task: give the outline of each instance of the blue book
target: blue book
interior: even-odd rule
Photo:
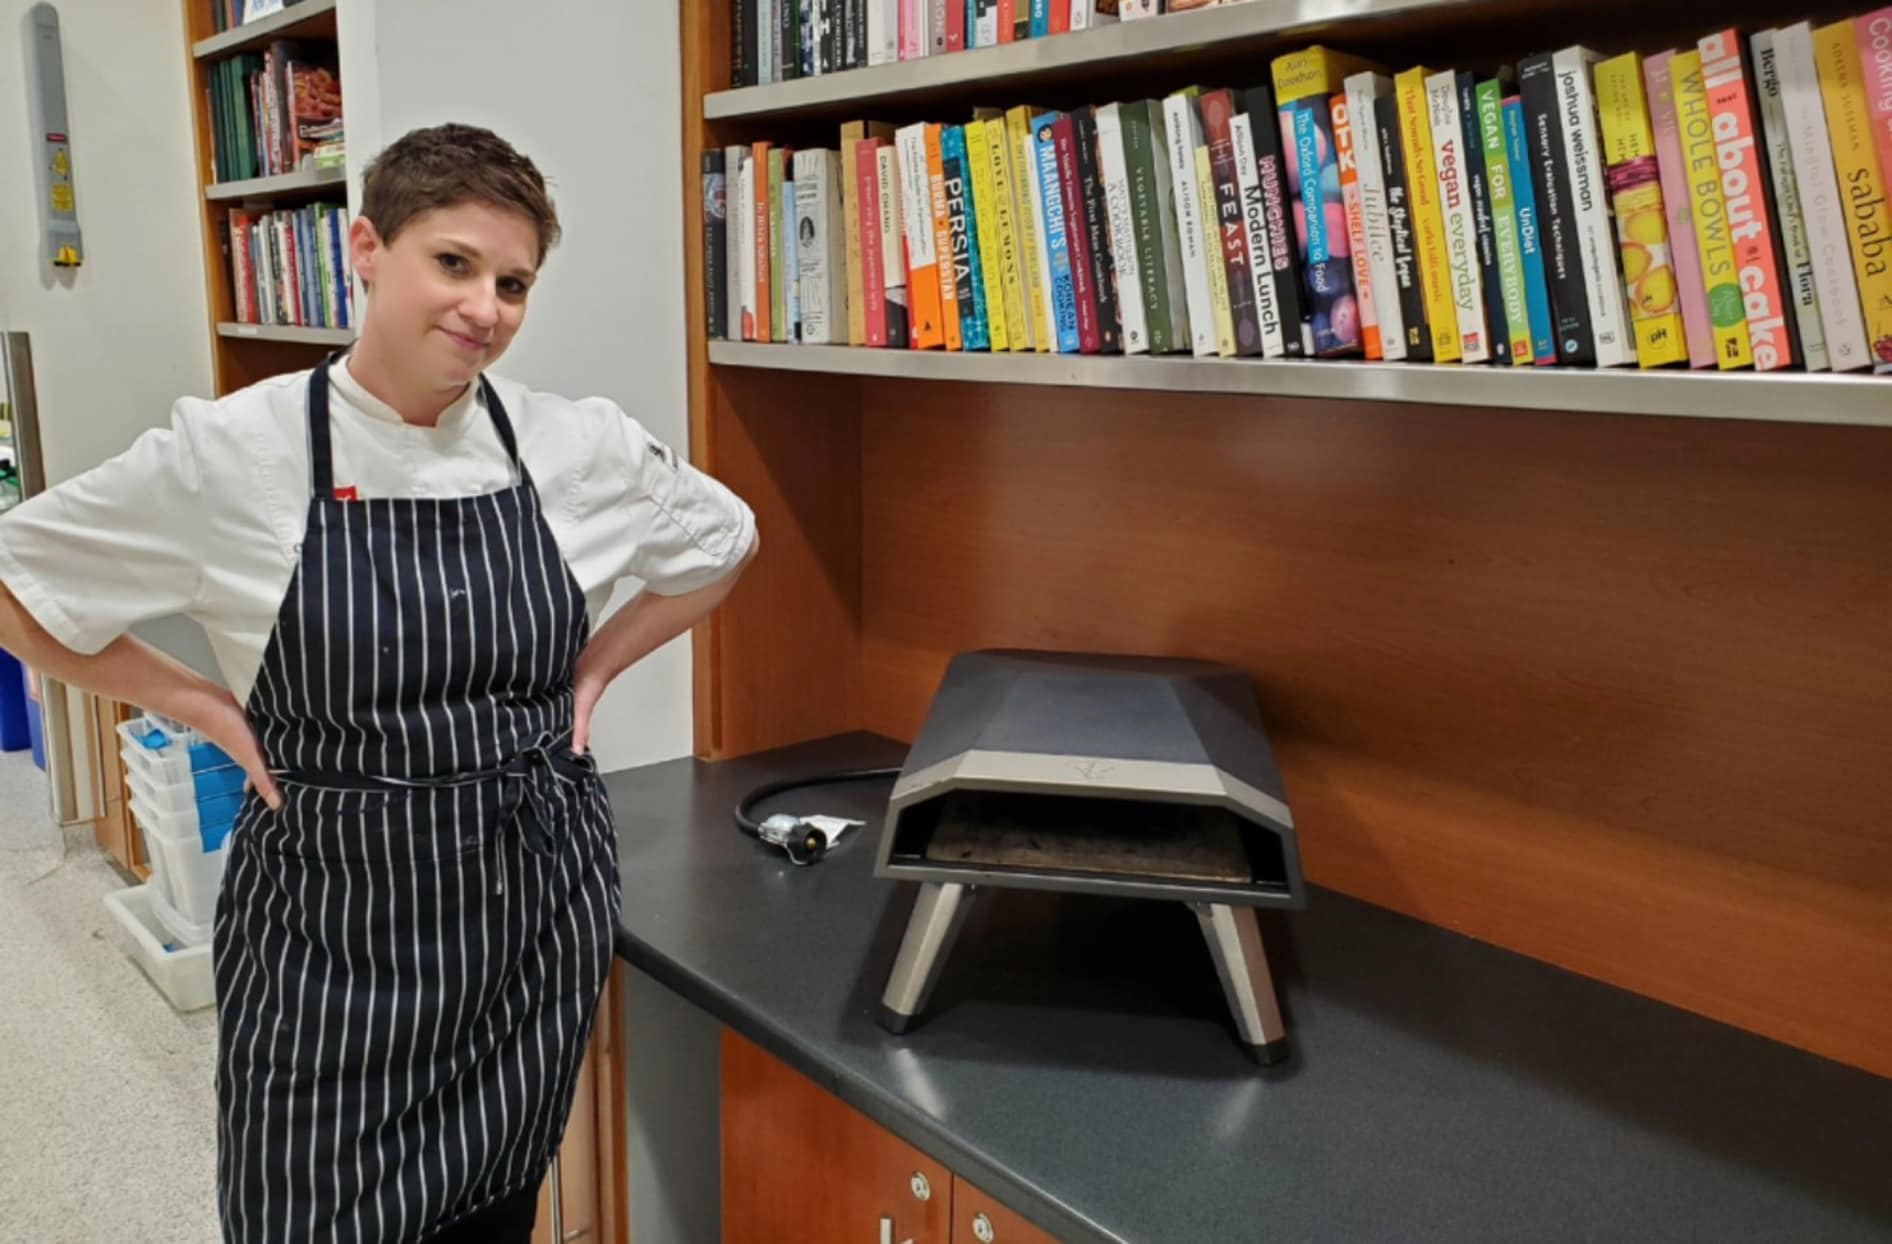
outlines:
[[[962,126],[954,125],[941,129],[942,175],[947,203],[953,253],[955,290],[960,311],[963,352],[990,349],[989,327],[972,189],[972,180]]]
[[[1529,324],[1534,364],[1556,363],[1557,354],[1528,147],[1526,141],[1523,111],[1520,99],[1512,96],[1503,101],[1502,112],[1513,197],[1516,209]]]
[[[1044,218],[1045,238],[1051,273],[1051,301],[1056,331],[1056,348],[1059,353],[1079,353],[1081,349],[1074,280],[1055,144],[1055,126],[1060,114],[1049,113],[1033,120],[1034,147]]]
[[[1029,37],[1036,38],[1049,36],[1049,12],[1050,0],[1030,0],[1029,19]]]
[[[785,339],[787,343],[800,343],[801,337],[799,290],[799,278],[795,183],[785,179],[782,184],[781,231],[783,239],[783,279],[785,287],[784,309],[787,320]]]
[[[1281,108],[1284,130],[1292,137],[1294,157],[1289,163],[1292,192],[1304,208],[1295,222],[1303,253],[1306,288],[1311,297],[1314,354],[1323,357],[1356,353],[1363,349],[1363,339],[1330,112],[1325,96],[1289,102]]]

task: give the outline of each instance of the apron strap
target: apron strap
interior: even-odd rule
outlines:
[[[328,367],[343,356],[345,350],[338,350],[313,369],[309,378],[306,405],[308,424],[312,492],[318,498],[331,498],[334,489]],[[509,417],[493,386],[483,374],[479,378],[480,392],[487,412],[507,452],[511,464],[523,483],[529,478],[519,453],[516,436]]]

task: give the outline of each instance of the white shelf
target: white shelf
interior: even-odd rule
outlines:
[[[1238,52],[1237,40],[1281,39],[1316,33],[1324,43],[1343,38],[1339,26],[1370,23],[1428,11],[1437,13],[1481,7],[1477,0],[1249,0],[1156,17],[1108,24],[1093,29],[777,83],[708,93],[703,98],[703,117],[708,120],[777,117],[847,105],[862,110],[906,97],[975,84],[982,86],[1012,85],[1068,73],[1105,71],[1120,63],[1206,49],[1227,55]]]
[[[346,346],[354,340],[356,330],[267,325],[225,321],[217,324],[218,335],[233,338],[263,340],[290,343],[335,346]]]
[[[1268,361],[1218,358],[967,353],[711,341],[708,357],[713,365],[891,378],[1191,393],[1362,400],[1607,414],[1673,416],[1892,427],[1892,377],[1866,375],[1717,373],[1669,371],[1535,369],[1352,361]]]
[[[337,0],[302,0],[277,13],[198,41],[193,45],[193,58],[202,59],[253,50],[277,38],[307,37],[316,31],[301,29],[306,26],[318,26],[323,32],[332,32]]]
[[[346,168],[309,168],[272,176],[209,184],[205,191],[207,199],[216,201],[273,197],[304,193],[331,187],[344,187],[347,179]]]

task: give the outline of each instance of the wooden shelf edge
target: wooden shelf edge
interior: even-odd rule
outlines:
[[[286,195],[335,187],[346,187],[347,171],[345,167],[333,168],[311,168],[272,176],[209,184],[204,188],[207,200],[218,201]]]
[[[1234,39],[1290,35],[1319,29],[1330,40],[1335,25],[1371,21],[1416,12],[1467,7],[1475,0],[1250,0],[1150,18],[1115,22],[1088,30],[764,85],[723,90],[703,95],[702,114],[705,120],[770,117],[845,104],[863,107],[917,93],[965,85],[1020,81],[1073,69],[1106,67],[1116,63],[1222,43]]]
[[[709,358],[713,365],[907,379],[1303,398],[1326,398],[1605,414],[1715,418],[1798,423],[1892,427],[1892,380],[1871,375],[1714,373],[1621,370],[1565,371],[1339,361],[963,353],[710,341]]]
[[[253,324],[223,320],[216,325],[219,336],[237,339],[249,339],[312,345],[343,346],[353,343],[356,331],[350,328],[336,329]]]
[[[301,2],[269,16],[198,41],[191,47],[194,58],[203,59],[245,51],[278,37],[293,37],[301,26],[323,16],[333,14],[339,0],[301,0]]]

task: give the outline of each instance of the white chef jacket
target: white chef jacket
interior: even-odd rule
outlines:
[[[232,694],[246,702],[297,565],[311,495],[305,372],[270,379],[213,401],[186,397],[175,404],[170,428],[146,432],[123,454],[0,515],[0,579],[49,633],[72,650],[94,654],[140,621],[183,613],[203,625]],[[755,542],[754,513],[726,487],[687,463],[614,403],[601,397],[572,401],[489,375],[512,423],[555,541],[583,591],[594,625],[620,580],[637,579],[652,593],[675,595],[706,586],[733,570]],[[412,425],[354,381],[344,360],[330,367],[334,483],[367,498],[453,498],[502,490],[516,481],[506,452],[475,384],[429,428]]]

